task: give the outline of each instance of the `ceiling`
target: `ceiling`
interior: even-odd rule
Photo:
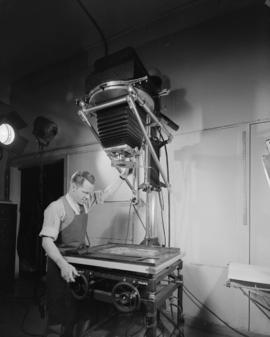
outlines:
[[[43,66],[68,58],[82,50],[88,50],[102,44],[102,38],[95,26],[81,6],[80,3],[85,7],[102,31],[109,46],[113,40],[141,27],[150,26],[175,13],[189,9],[193,17],[192,24],[199,22],[210,13],[214,16],[225,10],[242,7],[252,3],[258,2],[258,0],[140,0],[133,1],[129,0],[42,0],[28,0],[24,1],[12,0],[0,0],[0,36],[1,42],[0,65],[0,91],[26,74],[34,71]],[[185,26],[189,25],[185,21]]]

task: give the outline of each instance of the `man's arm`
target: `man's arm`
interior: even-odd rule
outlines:
[[[79,275],[75,267],[68,263],[64,258],[55,244],[53,238],[44,236],[42,238],[42,246],[46,252],[49,258],[51,258],[56,264],[59,268],[60,269],[62,278],[67,282],[73,282],[75,281],[75,277]]]

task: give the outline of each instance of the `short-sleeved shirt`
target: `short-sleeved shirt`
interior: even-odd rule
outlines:
[[[61,197],[57,200],[52,202],[44,211],[44,219],[42,229],[39,236],[45,236],[52,237],[54,241],[57,239],[59,232],[64,229],[63,224],[68,225],[68,221],[66,221],[68,215],[65,209],[64,203]],[[96,204],[103,203],[104,201],[104,195],[103,191],[95,191],[90,197],[88,203],[84,205],[85,213],[88,213],[91,208]],[[75,214],[80,214],[80,206],[75,202],[73,200],[68,193],[64,197]]]

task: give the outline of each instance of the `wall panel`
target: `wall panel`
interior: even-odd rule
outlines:
[[[174,164],[171,166],[172,198],[172,245],[180,247],[185,252],[184,263],[184,283],[201,301],[224,319],[235,326],[247,329],[249,320],[248,313],[248,303],[241,293],[225,287],[228,262],[249,263],[249,230],[246,206],[247,202],[246,193],[247,189],[246,180],[247,169],[246,164],[246,148],[248,132],[246,125],[227,128],[218,128],[210,130],[185,134],[176,137],[169,148],[170,156]],[[185,298],[185,314],[217,323],[213,316],[202,313],[189,300]]]
[[[269,243],[270,235],[270,188],[267,182],[262,163],[262,155],[268,153],[265,143],[265,140],[270,138],[270,122],[251,125],[251,145],[250,168],[250,215],[251,235],[250,258],[250,263],[253,264],[270,268],[270,247]],[[270,322],[254,304],[251,304],[251,330],[260,332],[261,333],[269,334],[270,328]],[[269,305],[269,298],[267,295],[268,301],[263,303]]]

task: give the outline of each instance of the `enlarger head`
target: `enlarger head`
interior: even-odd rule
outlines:
[[[146,172],[144,186],[148,188],[160,189],[162,186],[169,187],[169,183],[159,163],[160,147],[171,141],[172,137],[165,124],[176,130],[178,126],[160,112],[158,103],[161,86],[155,77],[149,75],[133,49],[127,48],[114,54],[105,57],[95,62],[94,71],[87,77],[86,84],[87,95],[78,102],[81,109],[78,113],[83,121],[87,124],[111,160],[113,166],[134,168],[138,165],[137,158],[143,153],[145,158],[143,166]],[[165,132],[167,139],[159,137],[160,132]],[[159,182],[160,173],[163,179],[164,183]]]

